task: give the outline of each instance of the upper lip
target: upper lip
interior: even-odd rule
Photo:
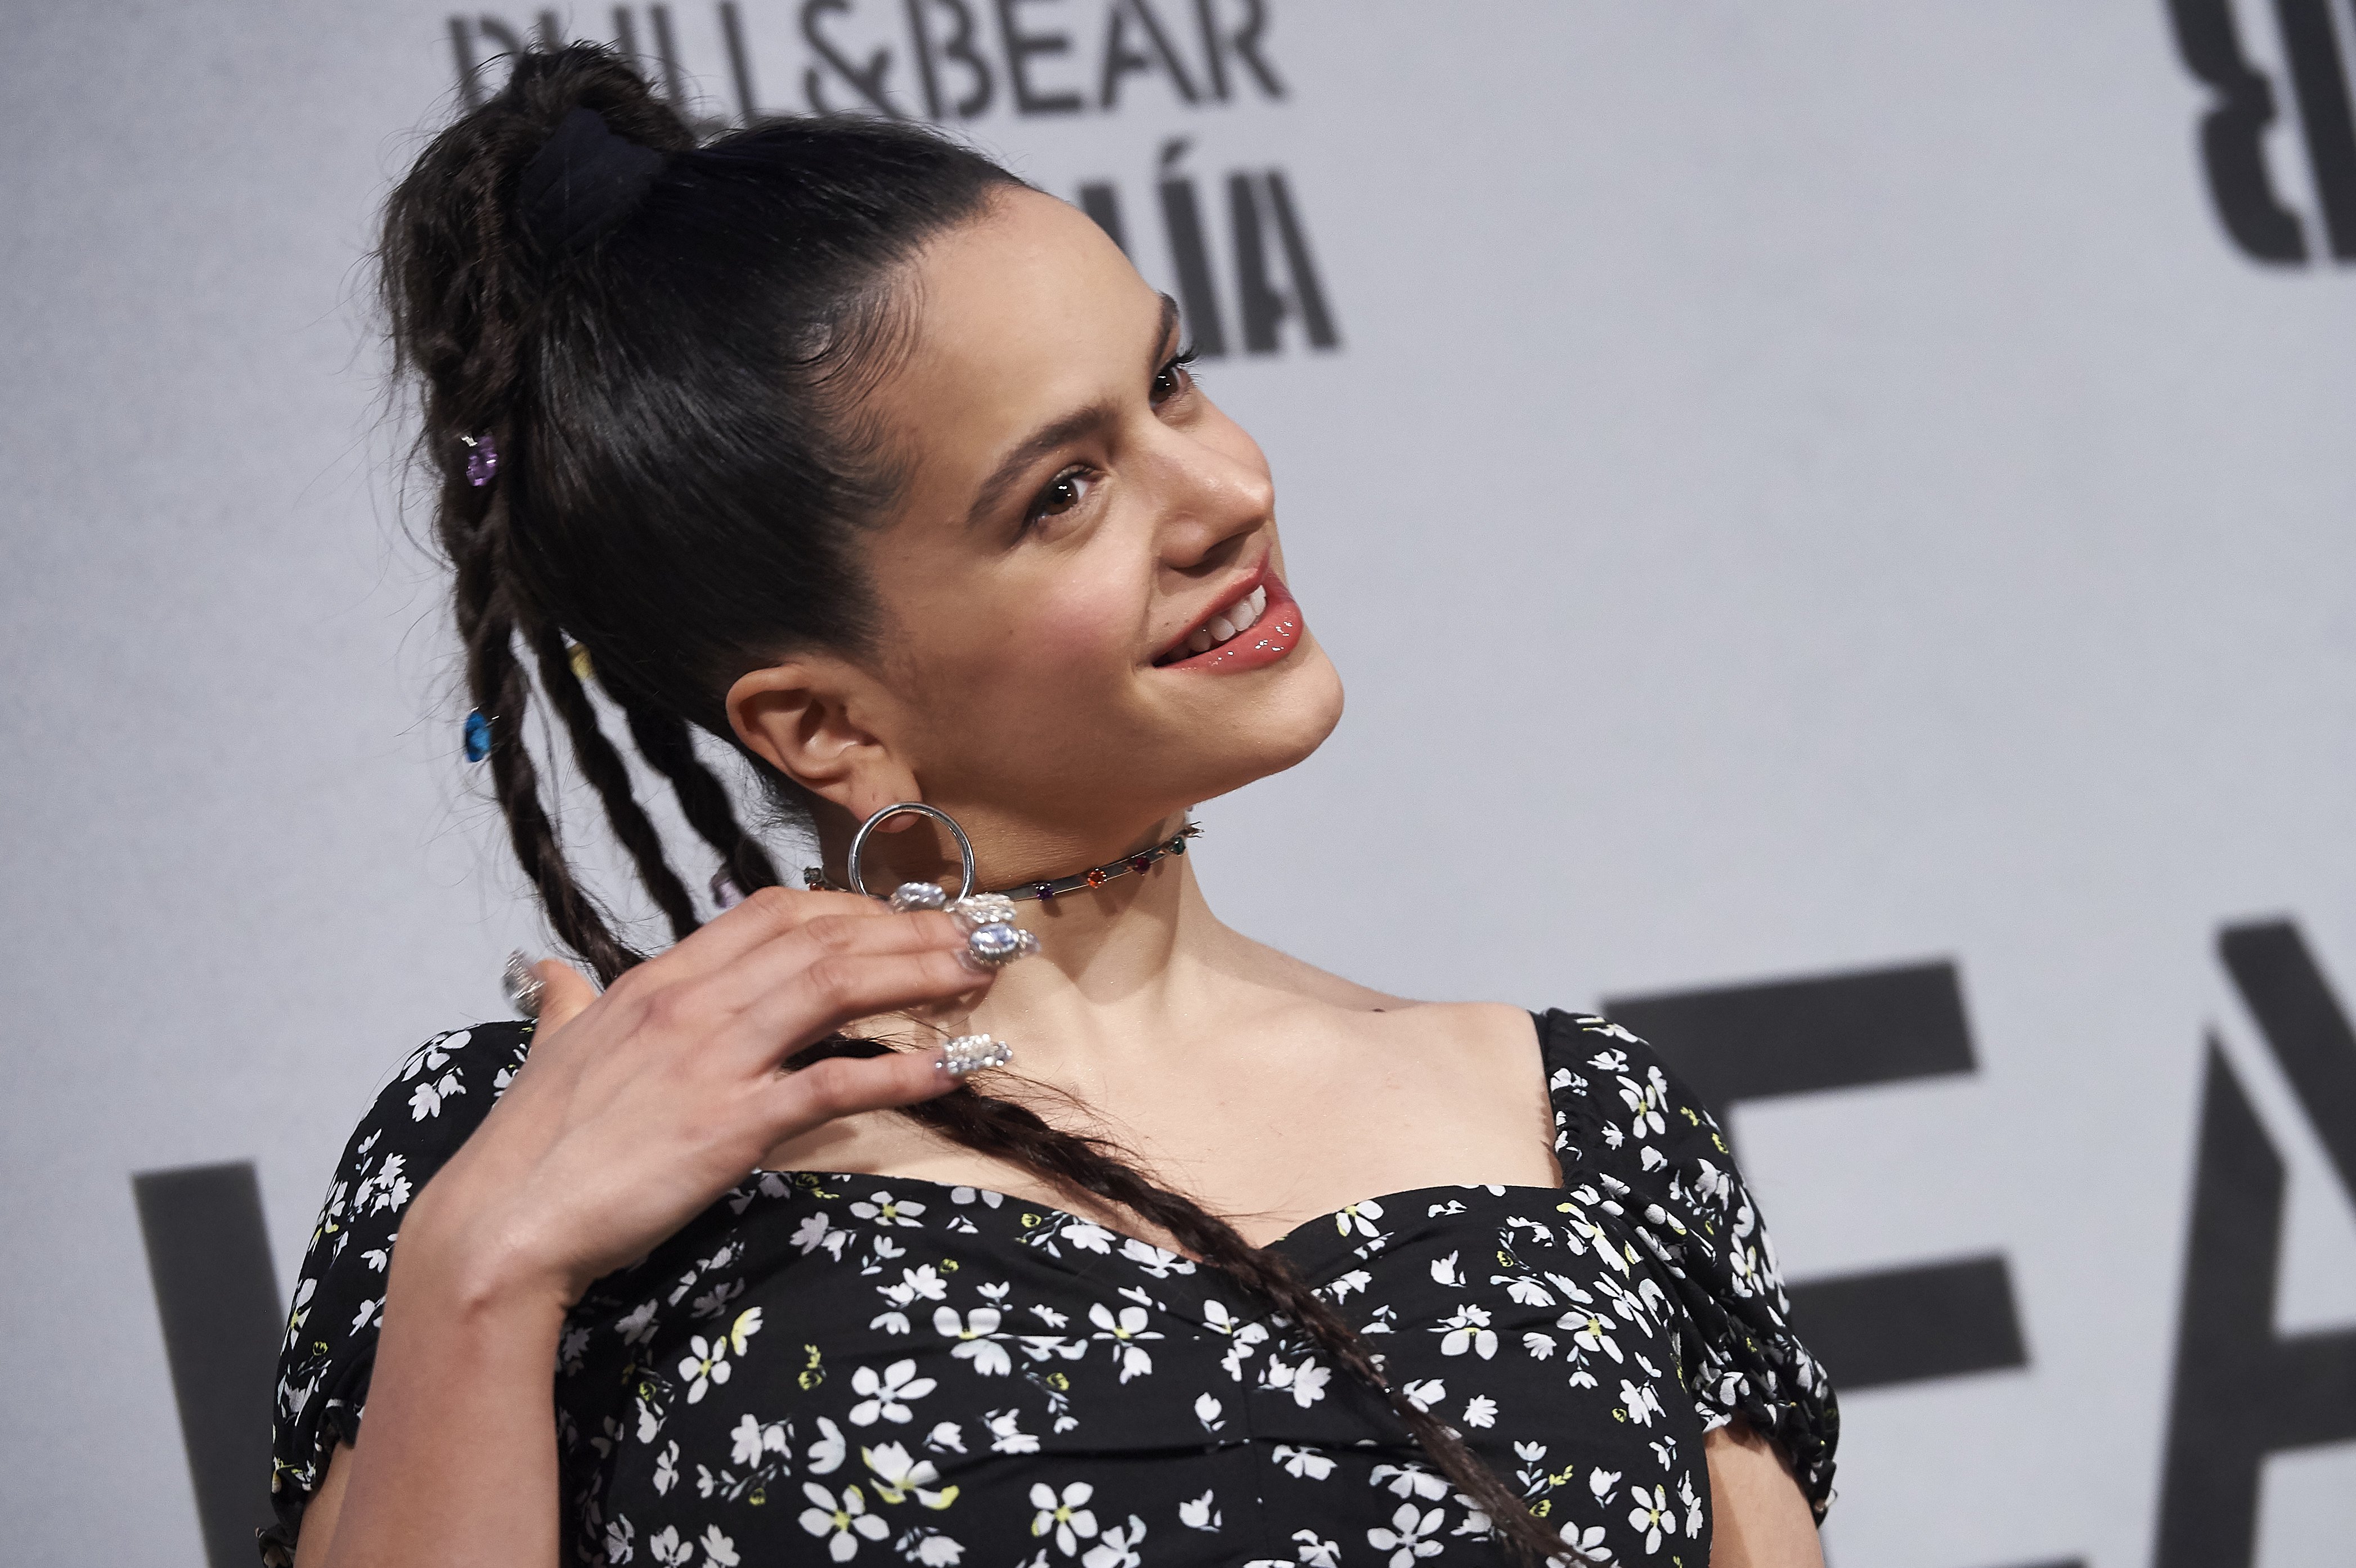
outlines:
[[[1266,582],[1269,578],[1269,557],[1265,557],[1247,573],[1226,589],[1158,652],[1151,662],[1158,665],[1184,656],[1186,644],[1195,632],[1204,628],[1223,611]]]

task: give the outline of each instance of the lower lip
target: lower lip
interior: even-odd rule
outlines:
[[[1269,574],[1261,581],[1268,596],[1261,616],[1247,631],[1204,653],[1156,667],[1162,669],[1230,673],[1264,667],[1283,658],[1298,645],[1305,627],[1300,607],[1280,580]]]

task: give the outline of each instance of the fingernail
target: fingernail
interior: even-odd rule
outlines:
[[[1007,1065],[1013,1059],[1012,1046],[987,1034],[957,1036],[940,1046],[936,1067],[954,1078],[962,1079],[976,1072]]]
[[[534,971],[531,961],[522,950],[515,950],[508,957],[502,971],[502,988],[510,1002],[523,1018],[536,1019],[539,1015],[546,984]]]

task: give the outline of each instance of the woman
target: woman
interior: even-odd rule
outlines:
[[[702,147],[613,55],[579,47],[522,57],[506,91],[437,139],[391,202],[384,248],[396,349],[418,378],[482,748],[519,856],[557,933],[606,987],[556,962],[537,965],[538,1020],[443,1036],[414,1055],[355,1136],[298,1285],[279,1387],[274,1560],[322,1564],[907,1561],[930,1565],[1612,1562],[1815,1563],[1837,1418],[1822,1373],[1786,1329],[1770,1250],[1712,1123],[1642,1043],[1599,1019],[1402,1000],[1313,970],[1218,925],[1192,878],[1186,809],[1301,760],[1338,720],[1341,688],[1287,588],[1264,457],[1191,381],[1170,306],[1081,214],[928,132],[871,121],[798,121],[737,133]],[[568,867],[526,748],[527,660],[677,945],[641,963]],[[951,838],[899,803],[926,802],[969,834],[982,888],[1070,890],[1007,908],[785,890],[690,741],[696,729],[734,745],[819,844],[827,882],[882,887],[957,872]],[[622,725],[747,900],[704,924],[641,807],[605,723]]]

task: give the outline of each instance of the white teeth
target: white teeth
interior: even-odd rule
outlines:
[[[1248,629],[1257,621],[1258,613],[1252,604],[1248,595],[1225,613],[1226,616],[1239,633]]]
[[[1205,627],[1215,643],[1226,641],[1236,635],[1237,628],[1224,617],[1214,616]]]
[[[1187,638],[1186,647],[1193,653],[1199,654],[1208,651],[1213,645],[1212,634],[1205,628],[1199,628]]]
[[[1255,621],[1265,612],[1268,600],[1266,588],[1262,586],[1255,589],[1249,597],[1252,616]]]

